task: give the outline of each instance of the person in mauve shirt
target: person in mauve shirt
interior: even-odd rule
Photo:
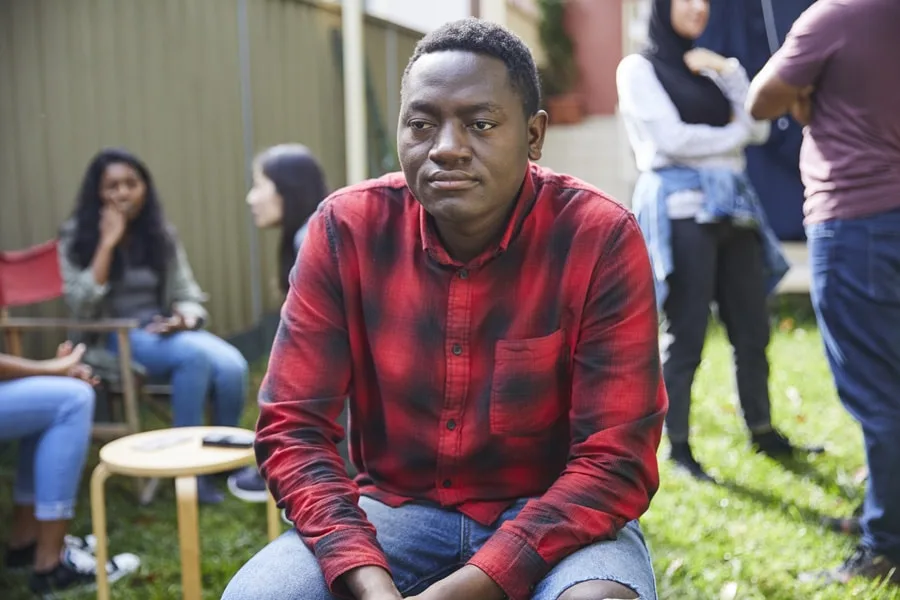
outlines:
[[[654,286],[647,249],[635,219],[626,208],[584,182],[537,167],[549,116],[539,109],[540,87],[533,58],[524,43],[502,26],[469,18],[440,27],[419,42],[403,77],[397,147],[403,171],[334,192],[315,212],[300,251],[260,398],[256,449],[262,475],[295,526],[242,567],[226,589],[224,600],[269,599],[441,600],[657,598],[651,560],[638,522],[660,484],[656,455],[668,399],[661,379]],[[359,475],[350,480],[335,446],[346,435],[335,421],[350,396],[349,452]]]
[[[895,0],[819,0],[796,22],[785,43],[753,82],[747,105],[755,118],[774,118],[789,110],[806,125],[801,156],[801,170],[806,189],[805,216],[812,275],[811,294],[838,394],[849,413],[861,423],[870,474],[861,522],[862,536],[859,546],[829,577],[844,583],[856,575],[900,583],[900,392],[900,109],[900,69],[896,68],[900,50],[900,4]]]

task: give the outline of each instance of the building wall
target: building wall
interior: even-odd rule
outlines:
[[[240,68],[238,0],[0,0],[0,250],[19,249],[50,239],[72,209],[82,173],[93,154],[103,146],[126,146],[144,159],[152,170],[168,217],[178,229],[199,282],[210,295],[211,328],[226,336],[254,325],[251,289],[261,281],[263,309],[276,310],[281,300],[273,285],[277,232],[262,232],[259,259],[252,261],[253,230],[244,201],[247,188]],[[274,143],[296,141],[308,145],[319,157],[332,190],[344,184],[343,92],[339,47],[340,9],[305,0],[248,0],[252,140],[247,144],[254,152]],[[374,18],[366,18],[367,67],[370,92],[379,113],[369,118],[374,165],[379,165],[392,149],[400,75],[420,34]],[[65,314],[59,303],[26,314]],[[375,136],[375,123],[382,123],[382,136]]]
[[[615,71],[623,55],[623,0],[570,0],[567,7],[567,28],[574,40],[576,59],[579,70],[579,89],[585,111],[590,115],[611,115],[615,113],[617,102],[617,95],[615,87]]]
[[[529,46],[537,64],[542,65],[546,60],[539,34],[539,21],[540,17],[537,6],[534,0],[509,0],[507,6],[507,26],[514,32]]]
[[[464,18],[470,15],[470,0],[441,0],[437,1],[411,0],[366,0],[366,11],[370,14],[422,32],[428,32],[447,22]]]

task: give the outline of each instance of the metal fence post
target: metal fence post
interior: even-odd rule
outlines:
[[[249,18],[247,0],[237,0],[239,48],[240,80],[245,187],[249,190],[252,185],[252,163],[255,153],[253,118],[253,97],[251,75]],[[249,257],[250,264],[251,308],[254,325],[259,325],[263,315],[262,286],[259,234],[248,212],[246,218],[249,235]]]

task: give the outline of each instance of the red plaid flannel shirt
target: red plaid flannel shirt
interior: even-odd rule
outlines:
[[[530,165],[509,223],[499,242],[465,265],[451,259],[436,235],[430,218],[413,197],[400,173],[335,192],[313,217],[295,269],[261,394],[257,439],[257,458],[273,492],[317,558],[333,592],[346,595],[338,577],[353,568],[370,564],[389,568],[373,528],[357,504],[360,492],[393,506],[418,500],[451,507],[488,526],[517,498],[533,498],[515,519],[503,524],[470,562],[489,574],[513,600],[529,598],[531,587],[565,556],[596,541],[614,538],[620,528],[644,513],[658,486],[657,449],[668,399],[660,375],[653,281],[645,243],[633,216],[620,204],[578,180]],[[350,456],[360,473],[355,482],[348,477],[335,446],[345,434],[335,422],[348,395],[351,399]]]

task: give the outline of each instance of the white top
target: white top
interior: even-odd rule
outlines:
[[[702,124],[687,124],[682,121],[677,109],[657,77],[652,63],[643,55],[633,54],[624,58],[617,68],[617,83],[620,111],[635,157],[637,167],[641,172],[674,165],[698,168],[727,168],[739,173],[744,171],[746,162],[743,150],[747,145],[764,143],[768,139],[770,128],[769,121],[754,121],[744,108],[749,82],[745,69],[736,61],[732,61],[734,66],[723,74],[709,72],[704,74],[714,81],[732,103],[735,119],[723,128]]]

